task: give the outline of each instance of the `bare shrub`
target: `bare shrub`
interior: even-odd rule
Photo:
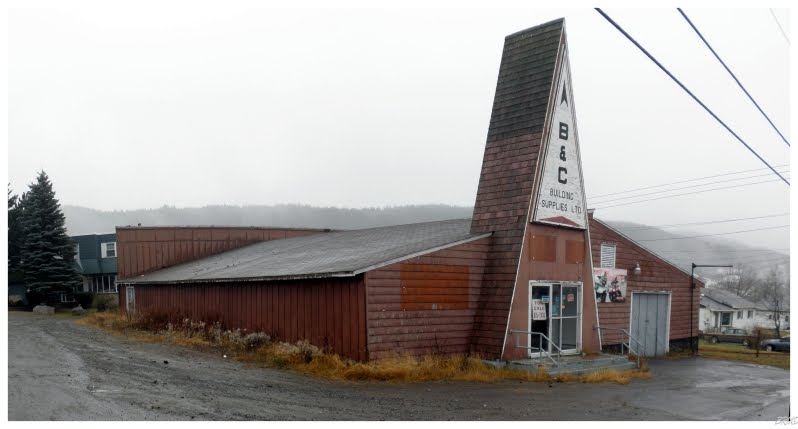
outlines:
[[[243,339],[246,349],[251,351],[271,344],[271,337],[265,333],[259,332],[254,332],[256,333],[251,333],[245,336]]]

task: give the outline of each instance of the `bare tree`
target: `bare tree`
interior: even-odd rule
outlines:
[[[772,320],[776,333],[777,338],[781,336],[780,329],[785,317],[788,313],[789,304],[788,300],[789,296],[788,290],[789,286],[783,273],[778,266],[772,266],[764,278],[760,289],[762,296],[761,302],[765,305],[767,311],[771,313],[768,317]]]
[[[744,264],[740,264],[732,268],[727,269],[717,284],[720,289],[724,289],[744,298],[756,298],[757,291],[761,289],[760,286],[761,281],[756,270],[749,265]]]

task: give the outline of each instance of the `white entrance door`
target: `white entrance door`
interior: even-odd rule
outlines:
[[[582,283],[552,282],[539,282],[529,281],[529,328],[528,343],[530,347],[529,351],[530,357],[540,357],[544,351],[550,354],[558,354],[558,349],[564,354],[577,354],[581,348]]]
[[[671,297],[670,293],[652,292],[633,292],[632,296],[630,333],[638,342],[631,344],[632,349],[640,355],[650,357],[663,355],[669,351],[670,305]]]

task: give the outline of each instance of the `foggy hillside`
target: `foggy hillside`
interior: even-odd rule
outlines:
[[[441,205],[415,205],[379,208],[352,209],[298,205],[252,206],[208,206],[200,208],[177,208],[165,206],[160,208],[124,211],[103,211],[76,206],[64,205],[63,210],[66,217],[66,226],[70,235],[115,232],[115,226],[138,225],[149,226],[182,225],[305,227],[341,229],[355,229],[460,218],[471,218],[472,207]],[[689,271],[691,262],[699,264],[731,264],[748,263],[758,269],[765,270],[773,265],[784,261],[789,251],[779,252],[749,247],[739,242],[717,237],[646,242],[641,240],[681,236],[677,233],[636,223],[605,221],[617,230],[683,269]],[[723,270],[704,269],[700,272],[708,277]],[[701,231],[682,231],[680,235],[700,235]]]
[[[149,226],[182,225],[253,226],[324,228],[339,229],[356,229],[461,218],[471,218],[473,208],[445,205],[415,205],[379,208],[352,209],[298,205],[252,206],[208,206],[200,208],[177,208],[165,206],[157,209],[147,209],[124,211],[103,211],[76,206],[64,205],[63,210],[66,217],[66,226],[70,235],[114,232],[116,226],[138,225]]]
[[[738,241],[721,237],[709,237],[673,240],[645,241],[650,239],[673,238],[706,234],[700,230],[674,232],[637,223],[614,221],[604,221],[622,234],[632,239],[658,255],[685,270],[690,271],[692,262],[701,265],[735,265],[746,264],[758,270],[764,271],[777,264],[788,262],[789,250],[777,251],[752,247]],[[727,270],[723,269],[703,268],[700,273],[709,277]],[[781,267],[786,269],[788,265]]]

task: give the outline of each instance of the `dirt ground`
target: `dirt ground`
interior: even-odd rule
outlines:
[[[139,344],[76,324],[69,318],[9,312],[9,420],[689,420],[774,420],[789,413],[789,370],[700,358],[654,361],[650,365],[654,377],[649,380],[634,380],[630,385],[506,382],[491,384],[443,382],[416,384],[398,384],[374,382],[340,383],[316,379],[282,370],[253,368],[212,353],[199,352],[162,344]]]

